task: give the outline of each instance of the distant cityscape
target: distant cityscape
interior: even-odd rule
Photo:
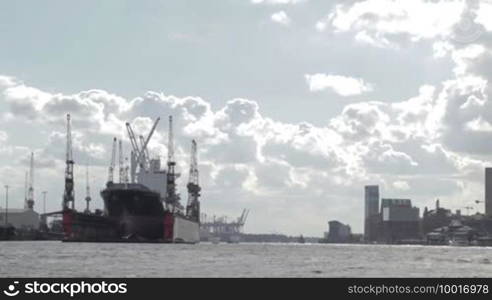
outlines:
[[[417,244],[440,245],[465,245],[488,246],[492,245],[492,168],[485,168],[485,201],[475,200],[476,203],[485,203],[485,214],[476,213],[472,215],[464,215],[459,208],[455,212],[440,206],[440,199],[436,199],[434,208],[425,207],[421,218],[419,208],[412,206],[411,199],[389,198],[380,198],[379,185],[368,185],[364,187],[364,234],[353,234],[349,225],[336,220],[329,221],[329,231],[325,233],[322,242],[333,243],[371,243],[394,244]],[[469,210],[473,208],[466,205],[465,209]]]

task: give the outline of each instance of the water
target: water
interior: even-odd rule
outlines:
[[[52,276],[67,277],[490,277],[492,273],[492,248],[478,247],[361,245],[309,244],[209,244],[187,245],[165,244],[127,244],[63,243],[55,241],[21,242],[0,242],[0,277],[48,277]]]

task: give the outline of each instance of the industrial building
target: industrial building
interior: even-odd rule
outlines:
[[[419,208],[412,206],[410,199],[382,199],[381,204],[382,230],[380,238],[384,241],[389,243],[398,242],[404,240],[417,239],[421,239]]]
[[[487,167],[489,168],[485,168],[485,215],[488,216],[492,216],[492,167]]]
[[[20,209],[9,208],[7,211],[3,208],[0,208],[0,224],[4,224],[6,222],[11,225],[17,229],[38,229],[40,221],[39,214],[30,208]]]
[[[344,243],[351,242],[352,240],[352,235],[350,226],[335,220],[328,222],[329,227],[329,231],[325,233],[324,238],[324,242],[331,243]]]
[[[379,206],[379,185],[369,185],[365,187],[365,205],[364,228],[364,239],[367,241],[376,241],[378,236],[378,229],[380,221]]]

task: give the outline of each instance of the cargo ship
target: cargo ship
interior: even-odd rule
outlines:
[[[173,136],[172,129],[172,117],[169,117],[169,133],[167,169],[162,169],[160,159],[150,159],[146,149],[159,121],[159,117],[155,122],[145,141],[141,135],[139,144],[130,124],[126,124],[132,147],[130,165],[129,169],[123,165],[121,140],[119,144],[119,182],[115,182],[113,174],[115,166],[117,144],[116,137],[113,141],[113,148],[106,186],[100,193],[104,203],[104,210],[92,214],[89,209],[90,196],[86,196],[87,206],[85,212],[79,212],[74,209],[73,188],[73,162],[71,150],[71,133],[70,116],[67,115],[67,165],[65,175],[65,191],[63,203],[63,229],[65,242],[136,242],[199,243],[200,211],[199,197],[201,188],[198,183],[198,178],[196,142],[192,140],[190,174],[187,186],[188,192],[188,202],[185,209],[180,203],[180,196],[176,192],[176,179],[180,176],[175,171]],[[127,173],[130,168],[130,179]]]

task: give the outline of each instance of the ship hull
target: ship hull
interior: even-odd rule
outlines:
[[[101,215],[82,213],[67,209],[63,213],[64,241],[71,242],[128,242],[199,243],[199,222],[188,218],[181,214],[166,211],[163,206],[158,193],[151,191],[144,186],[136,184],[126,185],[114,184],[101,192],[105,206],[105,213]]]

